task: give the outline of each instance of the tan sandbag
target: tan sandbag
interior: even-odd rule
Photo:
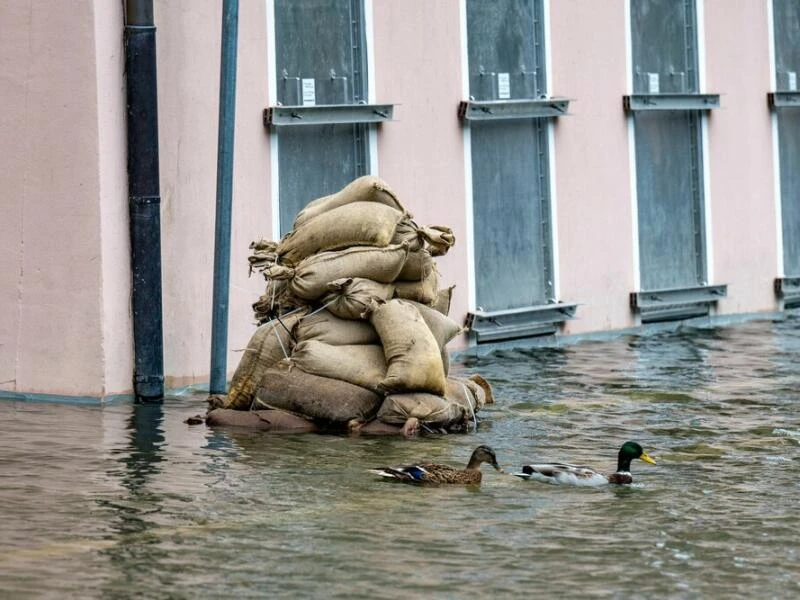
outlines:
[[[382,402],[382,396],[362,387],[340,380],[307,373],[298,368],[291,368],[287,361],[266,371],[256,394],[256,402],[258,406],[286,410],[328,424],[344,424],[351,420],[367,421],[373,418]]]
[[[477,374],[473,374],[468,377],[468,380],[472,381],[482,389],[484,393],[484,404],[492,404],[495,402],[492,387],[488,381],[481,376]],[[478,397],[477,393],[475,397]]]
[[[439,347],[443,349],[449,342],[463,331],[462,327],[450,318],[431,307],[414,301],[406,301],[416,307],[425,322],[436,340]]]
[[[458,425],[462,425],[468,421],[468,413],[464,407],[441,396],[433,394],[419,392],[417,393],[393,394],[385,398],[378,412],[377,417],[382,422],[393,425],[402,425],[410,418],[415,418],[427,425],[446,428]]]
[[[455,284],[447,288],[440,289],[437,294],[437,298],[431,306],[444,315],[449,315],[453,291]]]
[[[397,278],[398,281],[412,281],[416,282],[426,279],[435,268],[433,259],[429,251],[424,249],[421,249],[414,252],[409,252],[408,256],[404,265]]]
[[[455,236],[450,228],[443,226],[430,226],[421,229],[419,232],[420,236],[427,242],[429,250],[432,256],[444,256],[455,243]]]
[[[385,301],[391,299],[394,294],[394,285],[374,281],[370,279],[349,277],[336,280],[329,283],[327,287],[328,292],[320,301],[332,314],[342,319],[365,319],[364,314],[374,301]]]
[[[294,299],[289,295],[288,282],[284,280],[268,280],[266,286],[265,292],[252,306],[256,321],[261,324],[277,316],[285,313],[298,306]]]
[[[374,328],[368,321],[344,319],[335,316],[328,310],[323,309],[307,315],[297,322],[294,331],[294,337],[299,342],[314,340],[334,346],[347,345],[380,344],[380,340]]]
[[[424,248],[424,239],[420,234],[420,228],[407,214],[397,224],[391,243],[398,244],[405,242],[408,244],[410,252],[415,252]]]
[[[441,355],[444,373],[446,377],[449,376],[450,366],[450,356],[448,351],[446,347],[441,348]]]
[[[276,242],[263,239],[261,240],[252,242],[249,247],[253,252],[248,258],[250,269],[250,275],[254,271],[262,271],[275,263],[278,257],[276,249],[278,245]]]
[[[277,253],[280,263],[294,267],[304,259],[319,252],[338,250],[355,246],[368,246],[385,247],[390,243],[394,235],[398,222],[404,217],[403,213],[389,206],[374,202],[353,202],[322,213],[310,219],[284,237],[277,247]]]
[[[481,389],[472,381],[461,378],[447,378],[446,392],[443,396],[426,393],[416,393],[394,394],[386,396],[376,417],[383,422],[394,425],[402,425],[409,418],[417,418],[422,422],[433,426],[446,428],[462,425],[466,422],[475,420],[475,415],[484,404],[475,396],[475,388]]]
[[[292,295],[298,299],[308,301],[317,300],[325,294],[329,283],[336,280],[349,277],[370,279],[382,283],[393,283],[404,264],[408,253],[408,245],[402,244],[383,248],[367,247],[356,247],[333,252],[322,252],[307,258],[294,268],[278,265],[268,268],[265,272],[266,277],[276,280],[289,280],[289,288]]]
[[[291,355],[294,343],[290,333],[299,318],[306,314],[307,309],[300,309],[291,314],[274,319],[258,327],[252,336],[233,375],[224,408],[243,410],[249,409],[263,374],[271,366]]]
[[[435,267],[424,280],[415,282],[399,281],[395,281],[395,297],[398,298],[416,301],[429,306],[436,302],[438,295],[438,273]]]
[[[383,349],[380,345],[349,345],[335,346],[311,340],[298,343],[295,347],[292,355],[288,362],[307,373],[323,377],[341,380],[372,391],[382,393],[379,385],[386,376],[386,362]]]
[[[367,175],[356,179],[336,193],[316,199],[308,203],[297,215],[294,222],[294,229],[298,228],[309,220],[323,213],[352,202],[375,202],[389,206],[401,212],[406,212],[394,193],[388,185],[378,177]]]
[[[209,412],[206,416],[206,424],[210,426],[237,427],[278,432],[300,433],[317,431],[318,427],[311,420],[280,410],[261,410],[245,411],[219,408]]]
[[[382,342],[387,367],[386,376],[381,382],[379,389],[389,393],[397,393],[415,391],[423,391],[442,395],[445,390],[445,378],[441,355],[441,350],[429,327],[413,304],[397,299],[393,299],[387,302],[374,304],[369,314],[370,321],[375,328]]]

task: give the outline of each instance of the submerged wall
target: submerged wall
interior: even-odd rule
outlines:
[[[89,0],[66,3],[28,0],[0,4],[0,55],[4,200],[0,205],[0,392],[102,396],[130,392],[133,372],[126,166],[123,12],[121,3]],[[629,328],[639,322],[629,305],[629,292],[636,291],[638,263],[629,120],[622,108],[622,95],[630,92],[625,0],[549,0],[547,5],[551,94],[571,98],[570,113],[552,125],[552,181],[557,295],[561,301],[578,303],[576,319],[565,323],[560,336]],[[395,103],[395,120],[377,127],[377,171],[398,193],[420,223],[452,226],[458,240],[454,249],[438,261],[444,285],[456,284],[451,316],[460,323],[475,306],[470,224],[471,176],[464,124],[457,118],[458,103],[466,98],[464,0],[366,0],[374,101]],[[207,381],[209,370],[215,202],[221,1],[155,1],[157,31],[165,371],[168,387]],[[722,94],[722,108],[711,112],[706,127],[710,283],[729,284],[728,297],[717,304],[721,315],[777,310],[772,284],[780,264],[772,121],[764,96],[770,88],[770,40],[767,3],[744,0],[701,0],[704,91]],[[250,304],[262,293],[263,279],[248,276],[247,257],[251,240],[273,236],[274,190],[272,140],[261,119],[269,100],[271,23],[265,0],[240,0],[228,368],[232,373],[254,328]],[[470,343],[466,334],[453,343],[456,349]]]

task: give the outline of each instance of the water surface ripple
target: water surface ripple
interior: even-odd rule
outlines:
[[[792,598],[800,596],[800,412],[800,317],[714,328],[680,327],[673,331],[626,336],[609,341],[499,352],[454,363],[453,372],[480,373],[493,383],[498,403],[484,411],[477,431],[466,435],[432,435],[415,439],[268,434],[187,426],[183,420],[205,409],[200,396],[172,397],[160,407],[125,404],[92,407],[0,401],[0,589],[4,598],[216,598],[220,597],[345,598],[521,598],[533,597]],[[527,482],[486,469],[482,487],[420,488],[382,482],[365,472],[368,467],[423,458],[464,464],[475,444],[488,443],[509,471],[528,461],[562,460],[613,470],[618,445],[629,438],[639,440],[659,464],[633,463],[634,485],[626,488],[570,489]]]

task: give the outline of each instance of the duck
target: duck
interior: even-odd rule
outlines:
[[[618,454],[618,460],[616,472],[606,475],[588,467],[568,464],[551,463],[533,464],[524,465],[521,472],[510,473],[523,479],[559,485],[592,486],[600,486],[609,484],[620,485],[633,483],[633,479],[630,470],[631,460],[638,459],[651,464],[656,464],[655,460],[649,456],[638,442],[632,441],[626,441],[621,447]]]
[[[479,484],[482,480],[481,463],[488,463],[498,471],[502,473],[503,469],[498,465],[495,453],[488,445],[479,445],[473,452],[465,468],[461,469],[445,464],[426,462],[407,465],[387,467],[376,467],[368,471],[384,478],[407,483],[458,484]]]

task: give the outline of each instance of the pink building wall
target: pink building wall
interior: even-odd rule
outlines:
[[[720,306],[720,312],[728,314],[773,310],[777,308],[772,282],[778,274],[778,246],[776,242],[776,212],[773,162],[779,159],[773,155],[771,117],[766,98],[770,88],[769,27],[766,2],[752,2],[748,0],[705,0],[706,82],[709,93],[721,93],[721,109],[712,111],[708,121],[710,186],[710,203],[712,211],[714,276],[715,282],[728,284],[728,297]]]
[[[122,3],[91,0],[57,3],[43,0],[0,3],[4,35],[0,38],[2,179],[5,193],[0,208],[0,391],[101,396],[131,391],[132,366]],[[637,282],[628,123],[620,102],[628,87],[625,0],[549,0],[548,5],[552,94],[572,98],[570,114],[553,124],[553,140],[559,300],[579,303],[576,319],[565,324],[563,335],[625,329],[637,323],[627,301]],[[157,27],[165,373],[168,387],[207,381],[209,372],[221,14],[222,1],[156,0],[155,19]],[[438,262],[444,285],[456,284],[451,316],[461,323],[471,305],[467,201],[469,171],[457,109],[464,87],[463,0],[367,0],[372,13],[375,101],[396,103],[395,121],[378,127],[378,171],[422,223],[448,225],[456,233],[457,245]],[[771,281],[779,273],[771,122],[764,95],[769,89],[769,41],[766,3],[743,0],[703,0],[706,91],[722,93],[722,108],[711,113],[707,126],[713,283],[729,283],[729,298],[720,301],[721,314],[764,312],[777,309]],[[269,104],[268,15],[266,0],[240,0],[228,368],[232,373],[254,328],[250,306],[263,290],[263,279],[247,275],[248,243],[273,232],[270,139],[262,124],[262,109]]]
[[[627,300],[635,285],[632,204],[627,120],[622,108],[622,95],[627,91],[625,5],[623,1],[597,2],[590,0],[559,0],[550,4],[551,94],[571,98],[570,115],[557,120],[554,126],[554,142],[560,294],[560,301],[580,303],[575,319],[564,324],[564,333],[569,334],[618,329],[635,325]]]

